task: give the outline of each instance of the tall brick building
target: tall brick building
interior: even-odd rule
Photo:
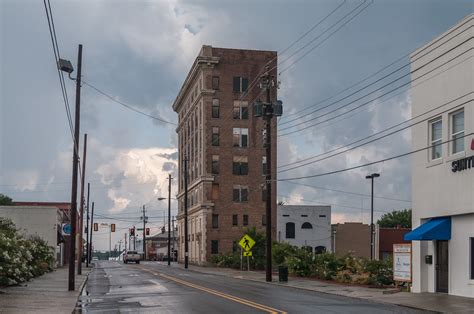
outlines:
[[[178,243],[178,254],[180,262],[184,260],[184,161],[186,155],[188,160],[188,220],[189,262],[202,265],[209,261],[211,254],[227,253],[237,249],[237,243],[245,229],[254,227],[263,232],[265,228],[265,191],[264,187],[266,162],[262,131],[266,128],[262,118],[255,118],[252,113],[252,103],[258,98],[265,102],[266,93],[259,88],[258,84],[252,88],[252,82],[258,79],[266,65],[270,62],[270,74],[276,78],[277,53],[272,51],[262,51],[218,48],[203,46],[198,56],[195,60],[173,105],[173,110],[179,114],[179,124],[177,128],[179,142]],[[272,178],[276,178],[276,122],[274,117],[272,124]],[[276,231],[276,184],[272,184],[272,228],[274,238]],[[276,101],[276,87],[271,92],[271,100]],[[250,86],[248,95],[242,93]]]

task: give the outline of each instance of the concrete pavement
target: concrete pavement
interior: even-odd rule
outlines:
[[[474,298],[459,297],[440,293],[412,293],[405,292],[389,293],[395,289],[380,289],[354,285],[347,285],[298,277],[290,277],[288,283],[282,283],[278,282],[278,277],[274,274],[273,282],[269,284],[331,294],[346,297],[368,300],[381,303],[397,305],[439,313],[474,313]],[[219,275],[248,281],[265,282],[265,273],[257,271],[243,271],[225,268],[209,267],[202,267],[193,265],[189,265],[190,270],[201,273]],[[182,267],[184,266],[173,263],[173,267]]]
[[[44,275],[33,279],[18,286],[14,286],[0,289],[0,313],[70,313],[74,310],[82,287],[85,282],[90,269],[83,266],[81,276],[76,276],[75,283],[75,291],[68,291],[68,267],[62,267]]]

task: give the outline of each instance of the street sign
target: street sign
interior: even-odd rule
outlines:
[[[239,245],[247,252],[251,250],[251,249],[255,244],[255,242],[249,235],[245,234],[239,242]]]
[[[408,282],[412,282],[412,249],[411,244],[393,244],[393,277],[394,281]]]
[[[246,257],[251,256],[252,256],[252,252],[250,251],[245,251],[247,252],[243,252],[243,256],[248,256]]]
[[[137,231],[143,231],[143,228],[136,228]]]
[[[61,231],[62,229],[62,234],[65,235],[70,235],[71,233],[71,224],[67,223],[63,223],[62,226]]]

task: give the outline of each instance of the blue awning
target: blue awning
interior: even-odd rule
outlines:
[[[436,218],[432,218],[407,234],[405,234],[404,239],[408,241],[415,240],[450,240],[451,236],[451,217],[440,217]]]

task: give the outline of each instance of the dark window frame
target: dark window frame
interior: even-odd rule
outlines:
[[[214,98],[212,101],[211,113],[211,117],[214,119],[218,119],[220,116],[220,105],[219,100],[218,98]],[[215,102],[216,101],[218,102]]]
[[[212,214],[212,228],[214,229],[218,229],[219,227],[219,215],[217,214]]]
[[[212,155],[211,160],[211,174],[219,174],[220,170],[220,160],[219,155]],[[217,160],[214,160],[214,157],[217,156]]]
[[[232,226],[238,226],[238,214],[233,214],[232,219]]]
[[[233,189],[233,202],[239,203],[248,202],[249,195],[249,191],[248,186],[244,186],[238,185],[240,186],[234,186]]]
[[[287,222],[285,225],[285,238],[288,239],[295,239],[296,230],[295,223],[291,222]]]
[[[212,127],[212,137],[211,142],[212,146],[220,146],[220,131],[219,127]],[[217,131],[217,132],[214,131],[218,130]]]
[[[301,226],[301,229],[313,229],[313,228],[312,224],[308,222],[304,222]]]
[[[249,215],[245,214],[243,216],[243,226],[248,226],[249,224]]]
[[[248,157],[247,160],[247,161],[237,161],[233,160],[233,174],[236,175],[248,175],[249,169],[248,164]],[[238,157],[245,157],[247,156],[235,156]]]
[[[219,254],[219,241],[217,240],[211,240],[211,254]]]
[[[219,90],[219,82],[220,84],[219,76],[212,76],[212,81],[211,83],[212,89],[217,90]]]

